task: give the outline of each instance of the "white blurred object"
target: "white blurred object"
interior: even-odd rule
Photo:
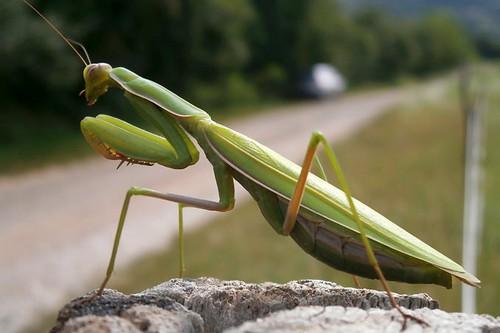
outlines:
[[[342,75],[338,72],[336,68],[331,65],[324,63],[318,63],[313,65],[309,72],[304,76],[299,85],[299,93],[307,97],[318,98],[322,98],[342,93],[346,88],[346,82]]]

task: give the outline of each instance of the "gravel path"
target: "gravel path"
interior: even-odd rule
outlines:
[[[198,197],[216,199],[217,195],[210,166],[203,157],[198,165],[182,170],[171,170],[159,167],[128,166],[116,170],[116,164],[100,158],[93,158],[60,167],[56,166],[16,176],[0,177],[0,314],[0,326],[3,332],[16,332],[39,314],[58,308],[72,296],[81,294],[93,288],[104,273],[110,251],[117,219],[125,192],[133,184],[175,193],[186,194]],[[321,130],[333,140],[340,140],[375,118],[392,105],[421,92],[406,90],[385,90],[348,96],[332,101],[300,104],[229,122],[227,125],[263,143],[284,155],[296,161],[301,159],[312,131]],[[133,198],[117,262],[122,267],[148,251],[164,248],[177,232],[176,205],[146,198]],[[191,229],[208,222],[216,214],[189,208],[185,213],[186,229]],[[236,196],[239,203],[250,198],[238,184]]]

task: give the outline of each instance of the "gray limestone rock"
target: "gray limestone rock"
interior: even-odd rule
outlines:
[[[354,332],[381,331],[396,332],[401,330],[402,318],[395,310],[390,310],[389,300],[385,292],[365,289],[345,288],[331,282],[316,280],[306,280],[292,281],[285,284],[267,283],[253,284],[240,281],[223,281],[212,278],[174,279],[137,294],[127,295],[107,289],[102,296],[93,298],[91,293],[70,302],[60,312],[52,333],[69,332],[219,332],[226,330],[230,332],[337,332],[349,330]],[[437,310],[438,303],[425,294],[409,295],[395,295],[396,301],[413,314],[427,320],[431,326],[426,328],[410,321],[407,328],[412,332],[449,332],[453,331],[488,332],[500,332],[500,320],[489,316],[477,316],[461,314],[451,314]]]
[[[399,333],[403,331],[403,318],[395,309],[391,310],[374,309],[364,310],[357,308],[348,308],[337,306],[320,307],[315,305],[308,307],[298,307],[292,310],[282,311],[274,313],[265,318],[245,323],[238,327],[226,330],[225,333],[278,333],[293,332],[338,333],[342,332],[365,333],[379,332],[392,333]],[[431,332],[447,333],[451,332],[478,333],[500,333],[500,318],[496,318],[486,315],[469,315],[461,313],[449,313],[435,309],[422,308],[411,311],[411,314],[425,320],[429,325],[422,325],[408,319],[404,332],[424,333]]]
[[[298,306],[320,305],[321,306],[336,305],[366,309],[374,308],[390,309],[389,300],[385,292],[365,289],[345,288],[331,282],[316,280],[306,280],[292,281],[285,284],[267,283],[254,284],[237,281],[223,281],[211,278],[190,279],[173,279],[141,293],[172,298],[203,317],[206,332],[220,332],[226,328],[240,324],[246,321],[263,317],[273,312],[281,310],[292,309]],[[401,295],[395,294],[396,299],[399,304],[410,309],[414,309],[423,307],[438,308],[438,303],[425,294],[411,295]]]
[[[56,325],[52,328],[51,333],[64,332],[107,332],[111,333],[124,332],[203,332],[203,319],[196,313],[188,310],[180,304],[169,298],[152,294],[146,294],[126,295],[113,290],[105,290],[102,296],[93,298],[94,292],[88,294],[73,300],[61,309],[58,315]]]

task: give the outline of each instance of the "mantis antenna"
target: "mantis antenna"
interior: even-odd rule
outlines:
[[[80,43],[76,42],[73,41],[73,43],[79,46],[84,50],[85,54],[89,60],[88,64],[83,57],[72,44],[69,39],[64,36],[60,30],[41,13],[29,2],[27,0],[23,0],[23,2],[27,5],[36,13],[54,30],[70,47],[77,55],[81,60],[84,64],[87,67],[90,63],[90,59],[88,56],[87,52],[84,47]]]
[[[83,44],[72,39],[68,38],[66,39],[73,44],[74,44],[80,47],[83,51],[86,57],[89,64],[93,63],[92,62],[86,49]]]

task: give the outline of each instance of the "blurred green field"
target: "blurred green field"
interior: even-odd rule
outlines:
[[[462,115],[459,107],[456,83],[450,83],[449,89],[438,99],[431,101],[421,100],[414,104],[396,107],[350,140],[334,144],[356,197],[379,211],[409,231],[455,260],[461,262],[462,185]],[[220,219],[185,236],[187,277],[212,276],[224,279],[240,279],[249,282],[273,281],[282,282],[294,279],[313,278],[332,280],[345,286],[352,286],[352,278],[348,275],[325,266],[306,254],[290,239],[276,234],[260,215],[255,203],[241,203],[232,212],[220,215]],[[480,77],[490,92],[489,101],[487,148],[488,154],[485,163],[486,206],[479,277],[484,285],[479,291],[478,311],[496,315],[500,314],[498,278],[500,271],[500,261],[495,257],[500,251],[500,237],[497,232],[500,215],[500,157],[497,152],[500,142],[500,115],[498,111],[500,96],[494,93],[500,88],[500,69],[490,66]],[[163,251],[145,256],[129,267],[119,269],[114,275],[109,286],[125,292],[136,292],[175,276],[178,270],[177,245],[173,245]],[[457,312],[460,308],[460,284],[454,280],[454,288],[450,290],[434,286],[391,283],[394,290],[401,293],[426,292],[439,300],[443,309]],[[362,279],[362,286],[379,289],[380,285],[375,281]],[[189,211],[185,221],[189,224]]]

